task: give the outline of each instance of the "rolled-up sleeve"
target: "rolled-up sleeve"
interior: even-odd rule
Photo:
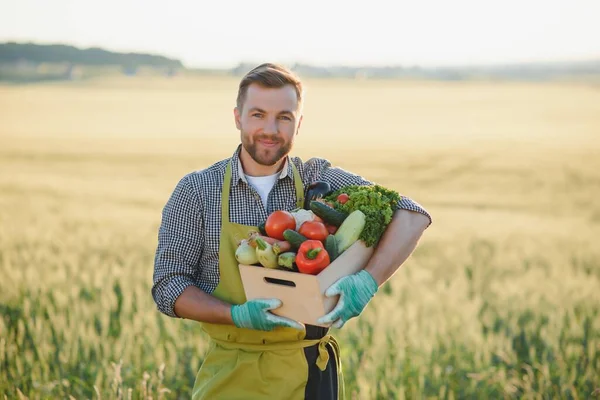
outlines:
[[[397,209],[402,209],[420,213],[424,215],[429,219],[429,224],[426,226],[429,227],[432,222],[432,218],[428,211],[418,203],[410,198],[402,195],[397,205]]]
[[[191,175],[186,175],[177,185],[162,211],[162,219],[158,234],[158,244],[155,256],[153,279],[152,295],[159,311],[171,317],[177,318],[174,309],[175,301],[188,286],[195,285],[195,279],[199,274],[199,261],[201,257],[204,239],[202,203],[199,195],[193,191],[189,181]]]

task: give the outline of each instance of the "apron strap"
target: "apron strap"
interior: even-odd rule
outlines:
[[[231,161],[229,161],[226,168],[225,175],[223,183],[221,200],[222,198],[221,213],[221,219],[222,223],[230,221],[229,218],[229,198],[231,182],[232,175],[231,170]]]
[[[297,200],[296,207],[299,208],[303,208],[304,204],[304,188],[299,172],[296,167],[294,163],[289,158],[289,162],[291,163],[293,174],[295,188]]]

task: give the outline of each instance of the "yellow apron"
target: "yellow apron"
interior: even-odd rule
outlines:
[[[317,364],[320,370],[324,371],[329,361],[328,344],[332,348],[335,359],[338,381],[338,399],[344,399],[344,389],[338,345],[333,336],[327,335],[321,339],[305,340],[306,330],[300,331],[290,328],[279,327],[270,332],[257,330],[238,328],[232,325],[202,323],[202,328],[212,338],[204,361],[197,374],[193,391],[193,400],[242,399],[246,400],[263,399],[275,400],[282,399],[289,400],[304,399],[306,386],[308,381],[308,366],[304,351],[305,347],[318,345],[318,353]],[[229,162],[225,174],[222,192],[222,222],[219,255],[220,278],[219,283],[212,295],[231,304],[243,304],[246,299],[235,254],[236,247],[240,240],[247,237],[249,232],[258,230],[257,227],[231,223],[229,217],[229,198],[231,179],[231,162]],[[304,202],[304,192],[302,182],[296,167],[292,163],[297,201],[297,207],[302,207]]]

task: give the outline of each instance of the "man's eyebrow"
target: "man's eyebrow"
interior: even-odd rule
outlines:
[[[249,109],[248,112],[259,112],[265,114],[266,114],[266,111],[261,109],[257,107],[253,107]]]
[[[263,114],[267,114],[268,113],[264,110],[258,107],[253,107],[248,110],[249,113],[256,112],[258,112]],[[290,110],[283,110],[279,112],[278,115],[288,114],[293,116],[294,114],[294,112]]]

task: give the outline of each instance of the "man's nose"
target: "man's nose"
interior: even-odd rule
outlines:
[[[269,134],[277,134],[278,132],[278,127],[276,118],[268,118],[266,121],[264,128],[264,133]]]

